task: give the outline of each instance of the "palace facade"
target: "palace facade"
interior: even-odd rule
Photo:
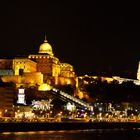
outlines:
[[[72,65],[71,65],[67,63],[61,63],[57,57],[55,57],[53,52],[52,47],[45,38],[44,42],[40,45],[38,53],[34,54],[30,54],[26,57],[16,57],[12,59],[0,59],[0,76],[3,82],[12,82],[16,83],[17,87],[19,87],[22,85],[34,85],[48,84],[52,86],[57,85],[66,85],[70,84],[73,86],[75,86],[75,73]]]

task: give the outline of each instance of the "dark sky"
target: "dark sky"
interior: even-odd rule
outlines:
[[[0,57],[9,56],[25,54],[29,54],[38,52],[39,46],[44,40],[44,34],[46,33],[48,42],[52,45],[55,56],[59,58],[61,62],[67,62],[73,65],[77,75],[81,75],[86,74],[93,75],[102,74],[120,75],[124,77],[131,77],[135,78],[139,60],[140,60],[140,20],[139,22],[140,14],[139,9],[139,4],[132,1],[126,3],[122,1],[106,1],[92,0],[90,1],[86,0],[82,1],[78,0],[73,1],[71,0],[37,0],[31,1],[19,0],[18,2],[13,0],[0,4]]]

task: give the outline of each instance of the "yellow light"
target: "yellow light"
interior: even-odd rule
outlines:
[[[38,89],[40,91],[48,91],[52,89],[53,88],[49,85],[45,83],[44,83],[40,85]]]
[[[46,41],[48,40],[44,40],[44,43],[40,45],[39,52],[40,53],[46,53],[50,55],[54,55],[53,54],[51,45]]]

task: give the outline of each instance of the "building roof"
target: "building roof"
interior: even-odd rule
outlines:
[[[48,42],[45,37],[44,43],[41,44],[39,48],[39,53],[43,54],[41,53],[45,54],[48,53],[46,54],[53,55],[52,48],[52,47]]]

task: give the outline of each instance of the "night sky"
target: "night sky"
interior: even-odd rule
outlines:
[[[86,74],[91,75],[119,75],[125,77],[136,78],[136,74],[139,60],[140,60],[140,20],[139,22],[140,14],[139,9],[139,4],[132,1],[127,3],[120,1],[99,1],[90,0],[92,1],[84,0],[86,1],[74,0],[76,1],[68,0],[48,0],[44,1],[40,0],[29,1],[22,0],[19,2],[13,0],[0,4],[0,57],[7,56],[7,57],[20,55],[37,53],[40,45],[44,40],[45,33],[48,41],[52,46],[55,56],[59,58],[61,62],[66,62],[72,64],[74,68],[77,75],[82,75]]]

